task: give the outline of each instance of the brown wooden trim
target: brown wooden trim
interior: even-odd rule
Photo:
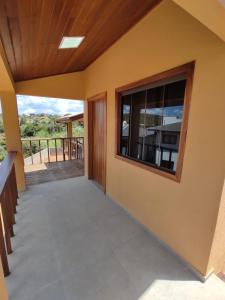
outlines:
[[[121,160],[150,171],[154,173],[179,182],[181,181],[181,177],[183,164],[186,140],[188,126],[188,122],[190,107],[192,89],[193,81],[193,77],[195,65],[194,61],[174,68],[146,78],[130,83],[115,89],[115,110],[116,114],[115,123],[115,157]],[[128,158],[120,155],[120,136],[121,130],[120,126],[121,114],[121,94],[122,92],[131,90],[135,88],[143,87],[150,84],[169,78],[177,76],[183,74],[187,76],[185,92],[184,103],[184,109],[182,125],[180,137],[177,167],[176,174],[174,175],[161,170],[142,163]]]
[[[87,105],[88,107],[88,178],[89,180],[93,179],[93,162],[92,158],[93,148],[93,125],[92,127],[93,121],[93,103],[92,101],[88,101]]]
[[[0,257],[2,261],[4,273],[5,276],[9,275],[10,272],[7,258],[7,254],[12,254],[12,248],[11,239],[14,235],[13,225],[15,224],[15,217],[16,209],[18,194],[16,182],[15,168],[14,164],[17,152],[9,152],[8,154],[0,166],[0,207],[1,211],[0,218]]]
[[[0,175],[1,173],[0,180],[0,193],[1,195],[3,191],[9,176],[10,176],[11,170],[12,172],[13,165],[15,161],[17,153],[12,151],[13,152],[9,152],[5,159],[3,161],[0,167]]]
[[[102,92],[88,98],[87,99],[88,102],[92,101],[96,101],[104,99],[104,100],[107,99],[107,91],[103,92]]]
[[[186,142],[188,127],[189,112],[190,112],[191,97],[193,84],[193,80],[195,63],[190,63],[188,67],[187,65],[187,70],[186,72],[187,78],[185,91],[184,104],[183,119],[182,123],[180,139],[179,144],[179,148],[177,165],[176,178],[178,182],[180,182],[182,173],[184,154],[185,150]]]
[[[104,100],[106,105],[105,106],[106,109],[105,114],[105,123],[104,130],[105,140],[104,161],[104,178],[103,191],[106,192],[106,165],[107,145],[107,91],[100,93],[88,98],[87,99],[87,109],[88,129],[88,179],[91,180],[93,179],[93,102],[96,101],[100,100]]]
[[[155,0],[151,5],[151,7],[147,9],[144,13],[142,17],[142,19],[151,11],[155,9],[163,0]],[[104,49],[100,52],[98,57],[100,57],[102,55],[118,41],[118,39],[113,40],[109,45],[108,45],[106,49]],[[85,68],[84,68],[79,71],[83,71],[87,69],[91,64],[95,62],[96,59],[94,59],[90,61]],[[125,31],[119,38],[120,39],[129,32],[130,28],[127,28],[129,29]],[[141,20],[137,19],[135,23],[131,26],[133,27]],[[60,75],[62,74],[57,74]]]
[[[0,258],[1,260],[4,273],[4,276],[8,276],[10,273],[8,262],[7,255],[6,251],[5,246],[4,234],[2,225],[3,223],[1,216],[1,213],[0,215]]]
[[[32,11],[33,7],[32,1],[19,1],[18,3],[14,0],[1,0],[0,3],[0,34],[5,52],[15,81],[20,81],[46,77],[85,70],[90,65],[143,18],[145,16],[159,4],[163,0],[129,0],[123,1],[119,0],[107,1],[98,0],[90,1],[86,0],[80,1],[59,1],[51,0],[41,1],[44,3],[36,7],[35,15],[30,14],[29,19],[29,27],[24,21],[22,11]],[[82,24],[82,28],[81,33],[85,34],[85,40],[76,51],[69,49],[57,50],[63,34],[69,33],[78,24]],[[39,54],[34,61],[31,56],[26,53],[34,53],[35,49],[39,49]],[[44,57],[49,57],[51,54],[51,60],[45,60],[45,68],[42,67],[42,61]],[[57,10],[64,12],[60,14],[55,13],[55,3],[57,3]],[[56,51],[51,51],[52,40],[54,43]],[[44,38],[46,42],[46,47],[43,47],[41,42]],[[40,19],[39,26],[35,26],[37,17]],[[83,22],[87,16],[88,11],[88,22]],[[55,18],[57,18],[57,26],[54,26],[55,22]],[[53,31],[55,34],[53,40],[51,34]],[[96,44],[96,37],[101,36]],[[29,39],[23,39],[24,36],[29,36]],[[30,35],[30,26],[32,29],[32,35]]]
[[[116,134],[115,139],[115,152],[116,156],[119,156],[120,150],[120,143],[121,127],[120,129],[121,123],[121,94],[116,88],[115,101],[115,134]]]

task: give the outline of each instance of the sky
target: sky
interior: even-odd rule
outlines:
[[[43,113],[50,114],[54,114],[62,116],[66,114],[76,114],[83,113],[83,101],[77,100],[59,99],[53,98],[39,97],[29,96],[17,95],[17,99],[19,115],[26,114],[38,114]]]
[[[169,106],[171,107],[158,108],[146,109],[146,113],[149,114],[153,115],[157,115],[161,116],[162,115],[165,117],[176,117],[180,119],[182,118],[183,110],[183,106]],[[128,105],[123,105],[123,112],[126,113],[130,113],[130,106]],[[145,109],[141,109],[141,113],[144,113],[145,111]]]

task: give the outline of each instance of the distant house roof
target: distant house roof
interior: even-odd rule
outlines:
[[[169,124],[168,124],[156,126],[154,127],[149,127],[146,129],[151,130],[160,130],[164,131],[179,132],[181,129],[181,122],[177,122]]]
[[[68,115],[61,117],[57,119],[56,120],[57,123],[69,123],[75,121],[83,121],[84,114],[82,113],[80,114],[72,115]]]

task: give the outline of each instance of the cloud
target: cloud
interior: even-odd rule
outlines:
[[[17,95],[18,110],[20,115],[23,114],[31,114],[33,113],[38,114],[43,113],[60,115],[71,114],[76,114],[83,113],[83,101],[79,100],[60,99],[54,98],[39,97],[33,96],[29,96]]]

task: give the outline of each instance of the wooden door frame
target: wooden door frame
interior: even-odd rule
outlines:
[[[105,140],[104,151],[104,179],[103,188],[104,194],[106,191],[106,165],[107,145],[107,91],[100,93],[91,97],[87,98],[87,109],[88,129],[88,179],[91,180],[93,179],[93,104],[95,101],[104,100],[105,104],[105,118],[104,135]]]

